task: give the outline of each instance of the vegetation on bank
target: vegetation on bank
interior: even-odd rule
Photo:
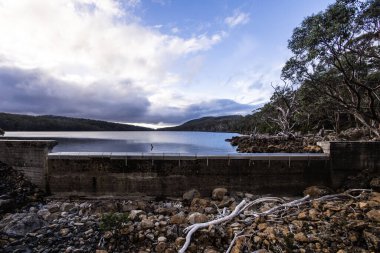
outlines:
[[[153,130],[148,128],[131,125],[114,123],[104,121],[85,119],[56,116],[47,115],[45,116],[34,116],[14,114],[4,113],[0,113],[0,136],[1,134],[1,128],[5,131],[142,131]]]

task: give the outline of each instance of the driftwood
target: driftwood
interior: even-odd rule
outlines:
[[[274,197],[270,197],[260,198],[253,201],[247,202],[246,200],[242,200],[230,214],[220,217],[220,214],[216,219],[207,222],[194,224],[184,229],[184,233],[187,233],[186,240],[183,246],[179,251],[179,253],[184,253],[190,244],[192,236],[198,229],[204,228],[213,225],[219,224],[230,221],[244,211],[260,203],[267,202],[276,202],[281,203],[266,211],[262,212],[252,212],[247,216],[260,217],[258,216],[274,215],[286,212],[289,208],[294,207],[298,207],[305,204],[309,203],[313,200],[322,201],[345,198],[351,198],[355,199],[360,198],[362,193],[367,192],[371,192],[371,189],[352,189],[345,192],[338,194],[326,195],[315,199],[311,199],[309,195],[299,199],[289,202],[285,203],[283,199]],[[242,230],[238,233],[235,236],[231,242],[226,252],[228,253],[232,250],[233,246],[238,238],[250,236],[251,235],[244,235]],[[356,196],[351,194],[355,192],[360,192],[360,194]]]

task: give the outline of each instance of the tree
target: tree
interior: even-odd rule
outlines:
[[[271,98],[270,104],[273,108],[276,116],[269,116],[268,119],[272,122],[277,125],[280,130],[280,134],[287,136],[293,135],[293,130],[296,124],[295,119],[295,115],[297,111],[297,107],[296,92],[293,88],[286,84],[283,86],[278,86],[274,87],[274,92]]]
[[[287,62],[282,71],[282,77],[288,80],[302,86],[306,81],[317,91],[333,99],[341,108],[343,112],[351,114],[362,124],[371,130],[376,136],[380,137],[380,36],[380,0],[338,0],[335,4],[331,5],[323,12],[306,18],[299,27],[295,29],[288,45],[294,55]]]

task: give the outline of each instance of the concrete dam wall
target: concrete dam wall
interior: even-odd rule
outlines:
[[[103,195],[124,196],[129,195],[180,196],[186,191],[192,188],[196,188],[203,194],[209,194],[216,187],[225,187],[232,191],[245,191],[254,193],[293,194],[300,194],[305,187],[312,185],[323,185],[338,188],[347,176],[356,174],[363,169],[369,169],[375,172],[380,172],[380,142],[333,142],[330,146],[330,154],[238,154],[214,155],[118,153],[49,153],[49,150],[57,143],[53,141],[28,141],[0,140],[0,160],[21,170],[36,184],[54,194],[61,195],[70,195],[99,196]]]

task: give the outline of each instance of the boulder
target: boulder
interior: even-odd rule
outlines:
[[[173,224],[182,224],[186,223],[186,218],[184,213],[182,212],[181,212],[177,214],[172,216],[170,219],[170,223]]]
[[[185,201],[191,202],[193,199],[194,198],[200,198],[201,195],[200,195],[199,191],[195,189],[192,189],[184,193],[182,198],[183,198],[184,202]]]
[[[143,219],[141,222],[141,227],[144,229],[154,228],[154,224],[152,220],[148,219]]]
[[[215,188],[212,193],[212,199],[217,200],[223,200],[224,197],[228,191],[226,188]]]
[[[327,187],[323,186],[311,186],[307,188],[303,191],[304,196],[308,195],[313,198],[320,197],[326,195],[331,194],[333,191]]]
[[[370,186],[373,190],[378,191],[380,191],[380,177],[375,177],[377,178],[373,178],[370,182]]]
[[[380,223],[380,210],[372,210],[368,212],[367,211],[366,215],[369,219],[373,221],[378,222]]]
[[[132,220],[136,220],[140,217],[139,216],[144,214],[146,213],[142,210],[132,210],[129,215],[129,218]]]
[[[8,235],[15,236],[23,236],[27,234],[35,231],[39,229],[43,226],[47,225],[48,224],[37,215],[38,214],[32,213],[17,213],[4,218],[0,223],[0,230],[4,233]]]
[[[188,218],[188,220],[190,224],[201,223],[207,222],[208,220],[207,216],[204,214],[198,213],[200,212],[197,212],[190,214]]]

